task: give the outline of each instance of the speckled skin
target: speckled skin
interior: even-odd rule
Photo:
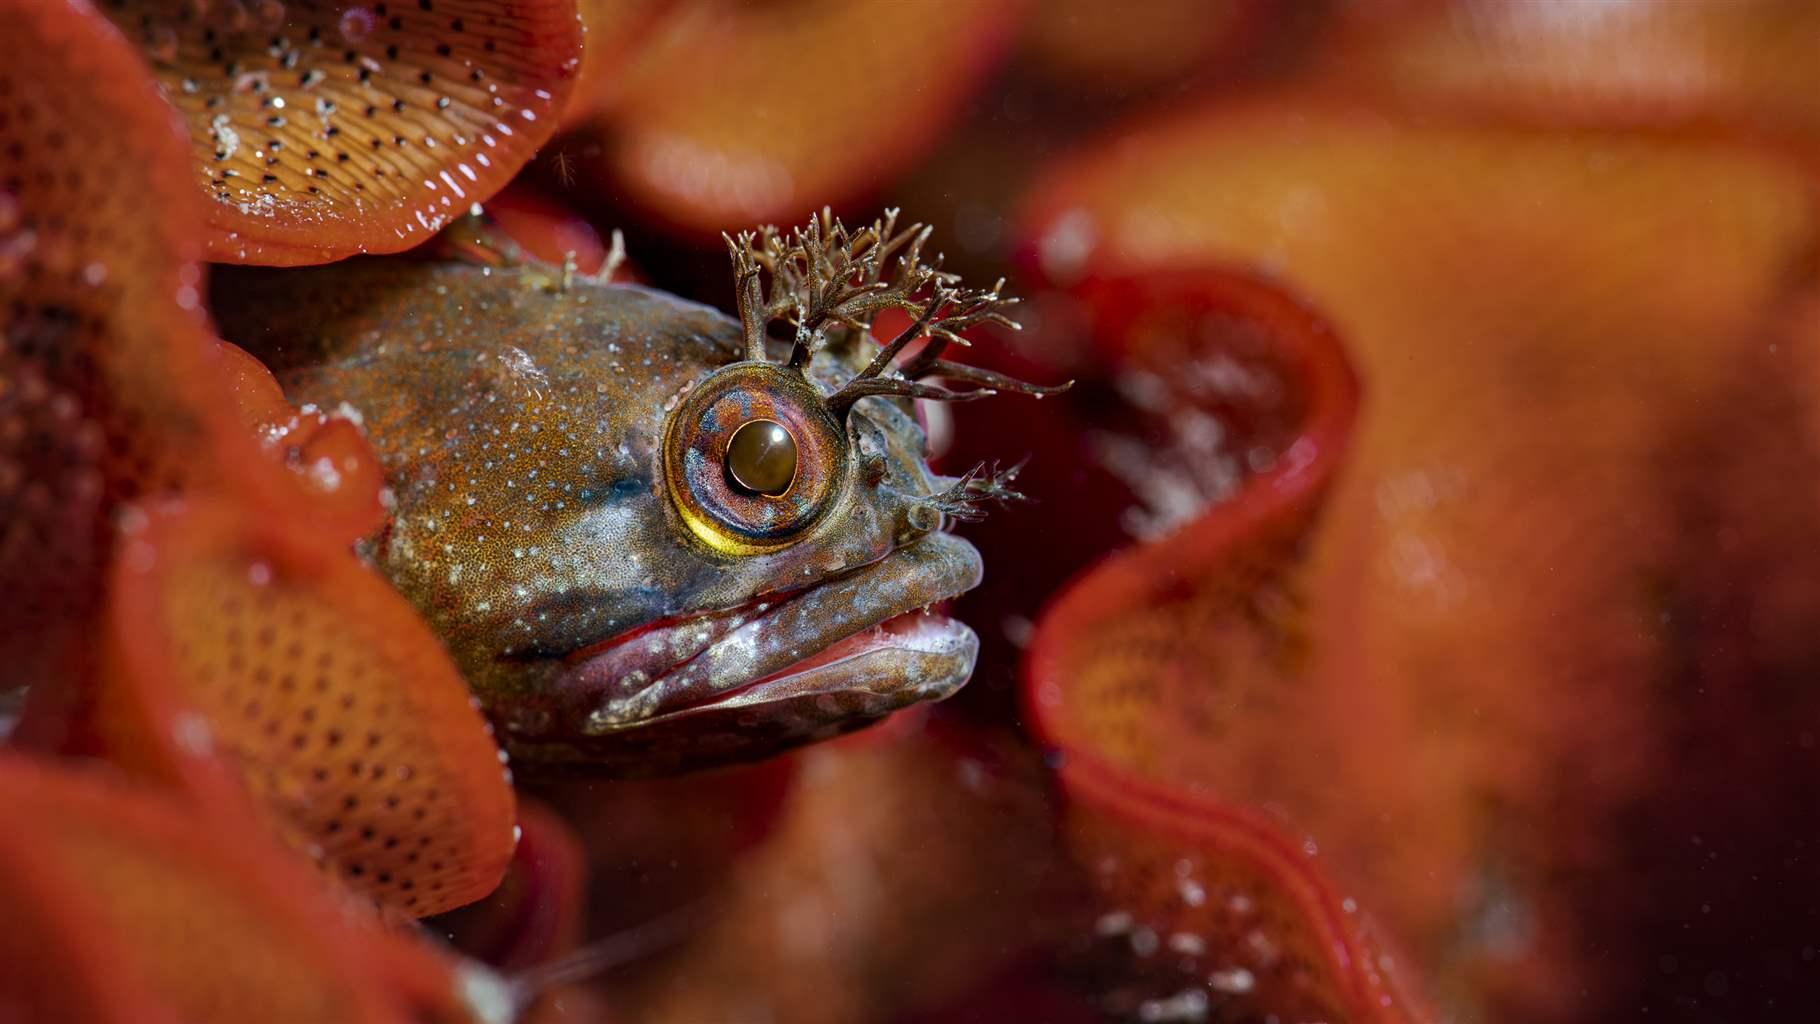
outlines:
[[[777,687],[746,687],[859,629],[970,588],[980,579],[980,560],[969,544],[939,531],[941,516],[920,500],[947,483],[925,466],[923,434],[901,401],[867,398],[846,419],[846,443],[827,457],[851,460],[842,489],[798,539],[775,551],[739,556],[709,549],[686,530],[663,483],[665,420],[686,390],[740,357],[738,324],[714,310],[649,289],[578,281],[565,290],[550,268],[370,259],[297,271],[221,270],[212,287],[221,334],[267,360],[294,402],[357,409],[382,460],[396,501],[392,522],[367,545],[370,557],[441,635],[517,759],[582,763],[620,773],[658,772],[750,757],[855,727],[907,704],[953,692],[971,669],[976,640],[962,627],[935,628]],[[848,351],[819,353],[808,371],[819,391],[832,391],[875,351],[869,338]],[[575,654],[642,627],[648,631],[583,668]]]

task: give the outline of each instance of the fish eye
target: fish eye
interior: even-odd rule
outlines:
[[[782,548],[800,537],[832,507],[850,477],[854,459],[844,426],[829,409],[821,393],[798,372],[774,364],[742,361],[712,372],[683,396],[669,415],[665,430],[662,470],[673,506],[691,533],[714,550],[731,554],[748,554]]]
[[[777,497],[786,493],[796,478],[798,455],[795,439],[783,425],[769,419],[755,419],[747,422],[734,431],[728,443],[725,460],[728,476],[735,486],[749,493]]]

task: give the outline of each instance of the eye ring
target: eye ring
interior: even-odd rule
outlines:
[[[740,362],[715,370],[683,396],[670,413],[664,433],[663,471],[671,503],[691,533],[710,548],[726,554],[749,554],[788,546],[808,530],[849,486],[855,459],[843,424],[830,412],[820,392],[799,373],[771,363]]]

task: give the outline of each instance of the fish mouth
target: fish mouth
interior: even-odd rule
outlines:
[[[801,590],[758,599],[744,605],[650,625],[570,654],[559,686],[572,697],[584,695],[591,704],[581,723],[582,735],[604,739],[654,731],[671,735],[693,730],[695,743],[738,748],[743,735],[753,743],[801,742],[851,729],[914,703],[948,697],[969,679],[977,653],[978,637],[962,623],[927,609],[978,585],[984,571],[977,549],[957,536],[937,532],[892,550],[884,558]]]

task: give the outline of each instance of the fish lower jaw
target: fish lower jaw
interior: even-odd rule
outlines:
[[[811,702],[829,716],[880,717],[903,706],[949,696],[968,680],[978,652],[978,638],[970,628],[955,619],[922,608],[902,613],[855,632],[779,670],[727,688],[691,704],[659,710],[660,700],[653,687],[606,703],[590,715],[583,729],[596,736],[711,712],[726,713],[744,708],[757,715],[766,704]]]

